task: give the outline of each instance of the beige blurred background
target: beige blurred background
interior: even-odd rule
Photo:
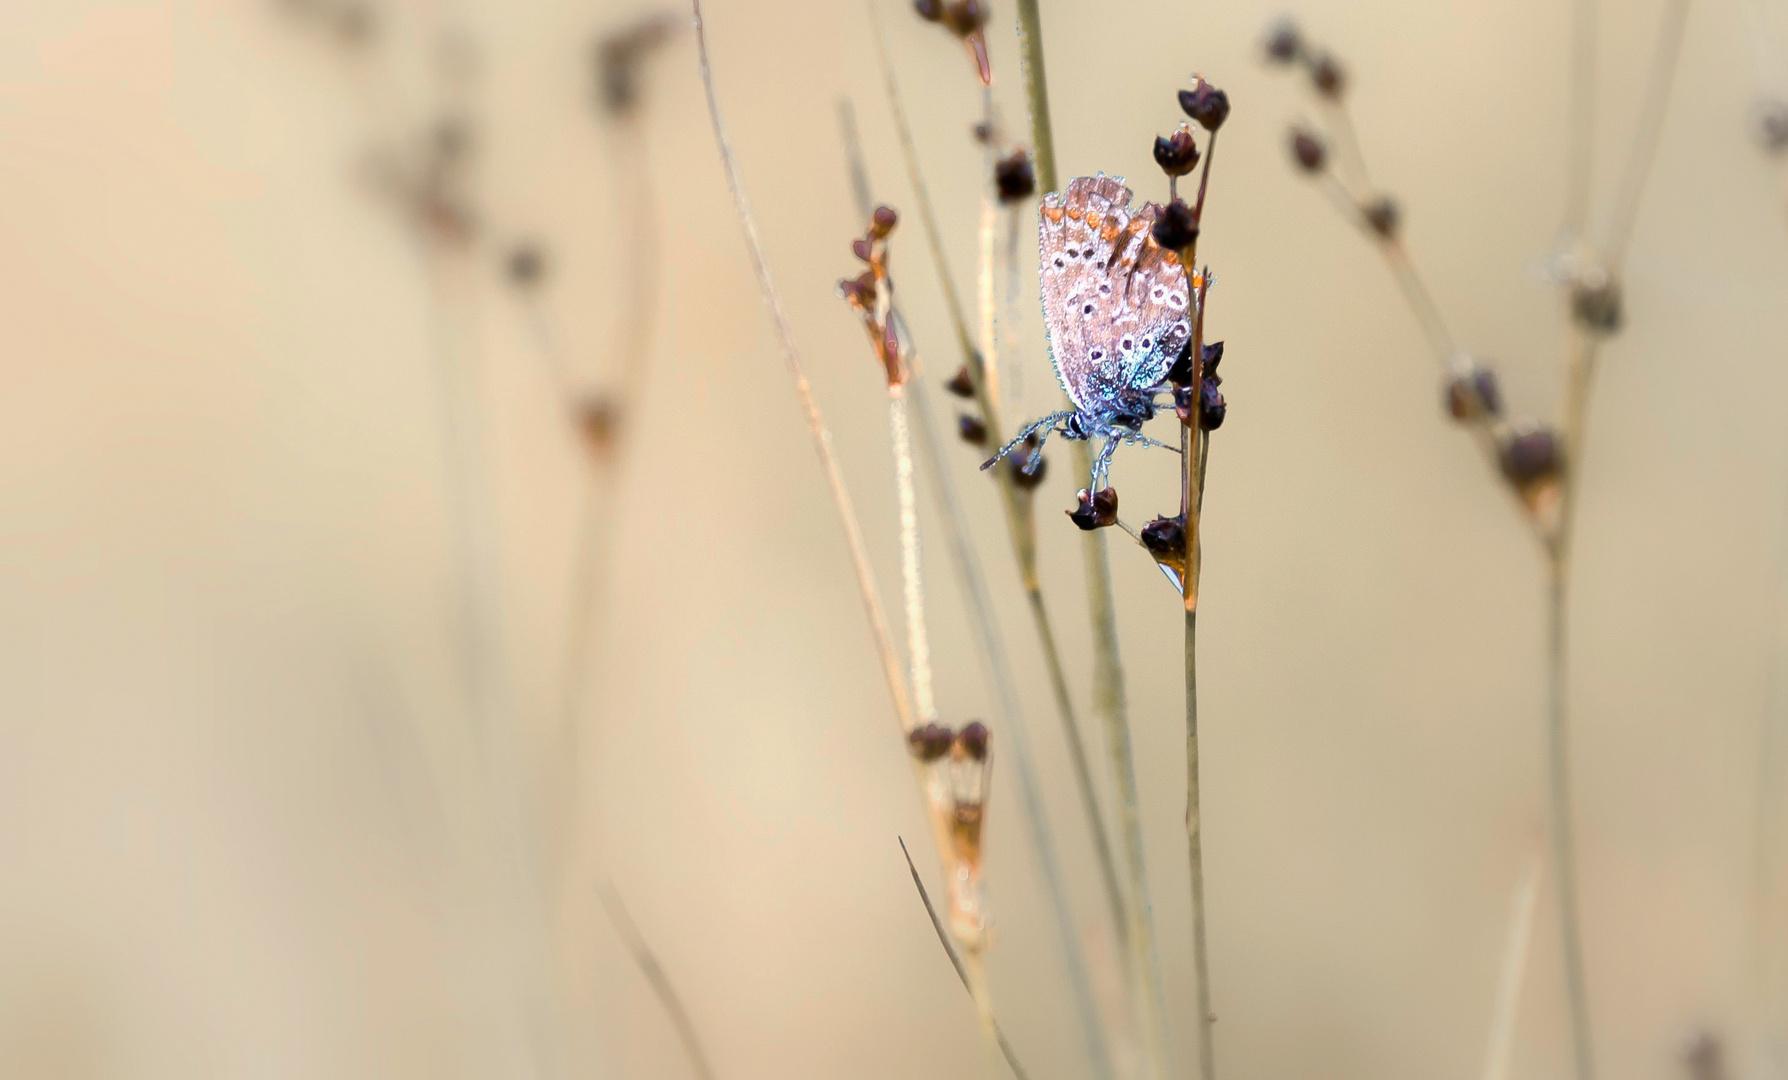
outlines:
[[[687,30],[652,62],[644,100],[665,284],[634,453],[614,502],[616,572],[595,650],[573,874],[541,884],[555,837],[542,826],[587,459],[537,347],[542,324],[582,386],[604,383],[630,271],[611,138],[591,101],[590,41],[647,9],[624,3],[390,2],[360,54],[272,2],[0,4],[0,1075],[11,1077],[686,1077],[675,1035],[601,912],[600,883],[611,880],[680,989],[722,1078],[987,1076],[973,1014],[917,904],[894,838],[924,833],[836,523],[755,288],[709,132]],[[1213,441],[1201,637],[1209,913],[1222,1069],[1249,1078],[1475,1078],[1483,1055],[1510,904],[1541,834],[1541,591],[1533,546],[1466,439],[1439,413],[1434,365],[1382,265],[1285,161],[1282,128],[1309,108],[1297,84],[1257,63],[1257,38],[1282,1],[1053,0],[1043,5],[1062,173],[1116,172],[1158,198],[1149,142],[1177,122],[1173,93],[1196,68],[1232,95],[1201,251],[1218,271],[1211,335],[1225,339],[1229,421]],[[1697,4],[1628,272],[1629,326],[1608,350],[1591,412],[1576,591],[1576,773],[1590,990],[1604,1076],[1674,1078],[1691,1034],[1718,1033],[1738,1074],[1753,1075],[1757,751],[1780,622],[1788,439],[1788,216],[1744,121],[1771,47],[1727,0]],[[1552,2],[1309,1],[1296,14],[1350,66],[1356,120],[1377,180],[1404,199],[1410,245],[1461,341],[1499,363],[1514,411],[1551,415],[1564,316],[1538,272],[1562,211],[1567,9]],[[715,72],[780,285],[889,589],[896,570],[883,398],[858,325],[832,293],[857,232],[834,110],[854,101],[878,198],[910,204],[861,4],[710,0]],[[1178,617],[1155,569],[1131,546],[1111,547],[1178,1075],[1193,1062]],[[989,823],[993,990],[1003,1023],[1037,1080],[1087,1072],[1005,758]],[[458,34],[480,246],[442,261],[364,183],[368,151],[413,143],[440,112],[441,27]],[[889,0],[890,35],[961,282],[972,276],[978,159],[967,138],[977,105],[959,49]],[[1005,626],[1087,935],[1103,915],[1085,831],[991,491],[961,447],[954,461]],[[1599,208],[1631,131],[1661,0],[1604,2]],[[1569,1075],[1554,910],[1543,894],[1511,1074],[1541,1080]],[[1089,667],[1078,534],[1062,519],[1076,480],[1060,454],[1039,502],[1046,581],[1083,704]],[[467,706],[460,511],[498,558],[493,710]],[[940,701],[957,721],[992,711],[930,517]],[[894,238],[902,300],[935,376],[954,368],[940,293],[912,228]],[[1172,507],[1174,463],[1128,450],[1115,475],[1132,519]],[[1000,104],[1023,127],[1010,0],[995,0],[990,31]],[[533,307],[503,280],[504,246],[534,237],[550,262]],[[1048,406],[1052,384],[1028,303],[1021,335],[1027,412]],[[463,502],[450,445],[483,447]]]

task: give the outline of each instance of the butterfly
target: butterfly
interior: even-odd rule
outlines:
[[[981,468],[990,468],[1041,430],[1042,438],[1023,466],[1034,470],[1050,432],[1075,440],[1099,437],[1106,440],[1092,467],[1091,490],[1101,489],[1119,443],[1167,446],[1141,434],[1141,427],[1160,406],[1168,371],[1190,343],[1195,300],[1177,253],[1156,243],[1151,232],[1161,208],[1151,201],[1131,212],[1131,192],[1120,178],[1102,175],[1072,179],[1064,192],[1046,194],[1040,206],[1039,237],[1041,293],[1052,364],[1073,408],[1049,414],[1025,427]]]

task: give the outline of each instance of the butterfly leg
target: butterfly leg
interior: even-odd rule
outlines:
[[[981,470],[986,470],[1012,453],[1032,435],[1041,429],[1045,431],[1044,440],[1055,424],[1074,415],[1071,409],[1050,414],[1034,422],[1023,429],[995,454],[981,465]]]
[[[1180,447],[1139,434],[1125,438],[1125,441],[1147,447],[1158,447],[1168,449],[1176,453],[1180,453]]]
[[[1123,440],[1113,435],[1107,438],[1099,454],[1093,463],[1091,481],[1091,490],[1097,491],[1108,485],[1108,474],[1111,461],[1119,444]]]

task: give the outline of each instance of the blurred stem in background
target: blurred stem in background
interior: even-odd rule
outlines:
[[[1161,1024],[1165,1009],[1159,956],[1155,938],[1140,818],[1141,813],[1117,631],[1116,612],[1104,531],[1088,530],[1082,539],[1093,647],[1093,703],[1105,726],[1107,751],[1117,796],[1119,830],[1127,875],[1125,937],[1130,953],[1130,972],[1147,1076],[1164,1077],[1167,1069],[1166,1037]],[[1060,191],[1049,105],[1040,13],[1037,0],[1017,0],[1018,32],[1038,183],[1044,192]],[[1091,472],[1091,448],[1087,441],[1074,442],[1078,470]]]

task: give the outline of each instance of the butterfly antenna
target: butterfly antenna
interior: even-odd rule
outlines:
[[[1073,415],[1072,411],[1064,411],[1051,414],[1034,422],[1020,431],[1016,436],[979,467],[985,471],[1015,451],[1032,435],[1041,428],[1050,428],[1056,423]]]

